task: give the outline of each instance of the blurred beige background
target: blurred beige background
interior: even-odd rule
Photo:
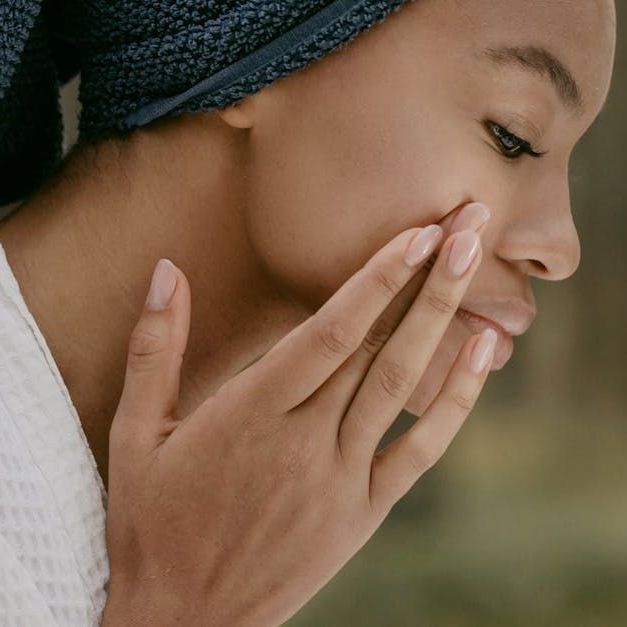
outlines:
[[[619,1],[619,49],[612,93],[604,112],[577,149],[572,164],[573,211],[582,241],[582,263],[571,279],[556,283],[533,280],[539,314],[531,330],[516,342],[516,352],[503,371],[493,373],[471,417],[439,465],[428,473],[396,508],[365,548],[288,624],[292,627],[376,626],[473,627],[627,627],[627,261],[627,43],[620,33],[625,20]],[[65,87],[63,97],[68,147],[76,139],[77,79]],[[409,425],[412,416],[402,415],[390,436]]]

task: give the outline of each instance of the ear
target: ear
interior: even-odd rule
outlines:
[[[237,102],[217,110],[217,114],[222,118],[225,123],[234,128],[251,128],[254,122],[255,98],[250,95]]]

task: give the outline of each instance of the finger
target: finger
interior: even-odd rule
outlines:
[[[188,338],[190,319],[190,294],[189,285],[183,272],[167,259],[163,259],[156,265],[151,281],[150,290],[139,319],[130,336],[123,389],[114,421],[118,430],[123,423],[136,429],[147,430],[151,433],[157,433],[165,419],[175,416],[179,397],[180,369]]]
[[[345,460],[353,459],[357,463],[370,463],[379,441],[403,408],[422,377],[453,317],[481,261],[481,247],[479,235],[475,231],[465,230],[448,237],[435,264],[419,295],[395,331],[373,361],[340,426],[338,437],[339,448]],[[458,269],[462,273],[456,275],[450,268],[460,261]]]
[[[432,254],[370,328],[358,350],[349,357],[342,365],[305,403],[313,402],[325,414],[326,408],[340,408],[340,412],[326,410],[326,414],[340,417],[335,426],[335,437],[338,437],[339,423],[347,412],[373,361],[400,323],[419,293],[442,248],[442,238]],[[475,202],[465,206],[448,228],[450,233],[472,228],[482,235],[490,215],[490,210],[483,204]]]
[[[371,503],[373,507],[387,510],[407,492],[419,478],[440,459],[472,410],[488,376],[493,359],[497,335],[493,329],[487,329],[480,334],[472,336],[461,349],[439,393],[422,416],[404,433],[375,455],[372,464],[370,491]],[[470,365],[473,357],[475,371]]]
[[[425,282],[431,269],[435,263],[437,249],[420,268],[369,329],[360,346],[300,407],[315,404],[316,410],[313,420],[320,421],[320,415],[327,416],[334,421],[334,437],[338,437],[339,424],[348,410],[374,359],[398,326],[416,298]]]
[[[268,412],[285,413],[307,398],[358,348],[369,328],[431,253],[442,235],[442,229],[438,224],[423,228],[414,228],[402,232],[379,250],[360,270],[350,277],[330,299],[312,316],[285,336],[253,365],[225,384],[229,391],[256,399]],[[405,252],[416,235],[422,235],[419,245],[422,254],[415,260],[416,265],[408,265],[404,260]]]

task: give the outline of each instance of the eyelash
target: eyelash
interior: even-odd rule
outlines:
[[[503,126],[490,120],[486,120],[484,124],[499,149],[504,156],[509,159],[518,159],[524,154],[537,158],[543,156],[545,152],[536,151],[528,141],[521,138],[509,131]],[[504,143],[504,140],[515,143],[515,147],[508,146]]]

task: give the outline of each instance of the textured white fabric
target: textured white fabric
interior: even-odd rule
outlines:
[[[105,603],[109,570],[105,541],[106,493],[75,408],[57,366],[44,338],[24,300],[3,248],[0,243],[0,625],[10,627],[99,625]]]

